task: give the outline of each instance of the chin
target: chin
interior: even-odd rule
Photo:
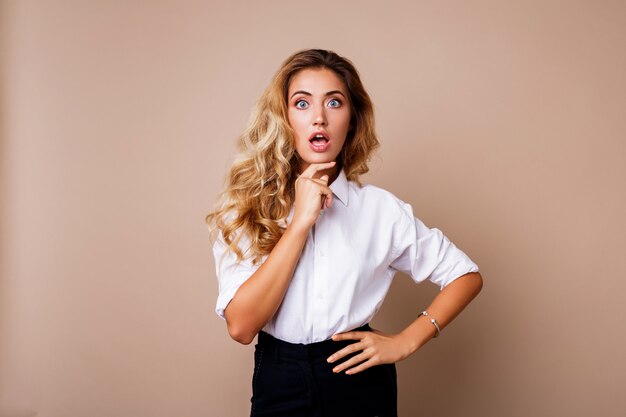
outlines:
[[[336,156],[328,155],[313,155],[315,156],[304,158],[302,158],[305,162],[309,164],[316,163],[321,163],[330,162],[336,160]]]

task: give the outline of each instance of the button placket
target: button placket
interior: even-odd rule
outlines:
[[[328,315],[327,296],[327,285],[326,281],[328,276],[328,260],[325,235],[324,231],[325,219],[319,218],[315,225],[316,231],[314,235],[314,284],[313,323],[319,323],[319,327],[313,331],[313,337],[319,340],[325,339],[326,335],[318,331],[318,329],[322,330],[328,327],[328,323],[325,322]]]

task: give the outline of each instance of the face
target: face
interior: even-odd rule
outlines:
[[[302,160],[299,172],[303,171],[312,163],[335,161],[342,148],[349,130],[351,115],[348,91],[342,79],[331,70],[324,68],[303,69],[292,77],[288,91],[288,121],[295,133],[295,144],[296,150]]]

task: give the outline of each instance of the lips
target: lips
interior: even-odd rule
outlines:
[[[327,133],[323,131],[315,131],[309,138],[309,142],[316,142],[323,143],[328,142],[330,141],[329,137]]]
[[[312,150],[316,152],[325,152],[329,147],[330,143],[330,139],[326,132],[321,131],[317,131],[312,134],[309,139],[310,145]]]

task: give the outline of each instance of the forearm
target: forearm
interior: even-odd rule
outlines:
[[[435,297],[430,305],[426,309],[430,316],[421,316],[401,332],[401,336],[406,342],[409,349],[409,354],[413,353],[436,335],[436,328],[429,320],[434,317],[442,331],[475,297],[482,290],[483,282],[479,272],[465,274],[449,284]]]
[[[239,288],[225,310],[225,315],[229,333],[233,339],[245,344],[249,344],[257,333],[262,329],[275,313],[283,299],[306,241],[309,229],[292,223],[286,230],[264,262]]]

